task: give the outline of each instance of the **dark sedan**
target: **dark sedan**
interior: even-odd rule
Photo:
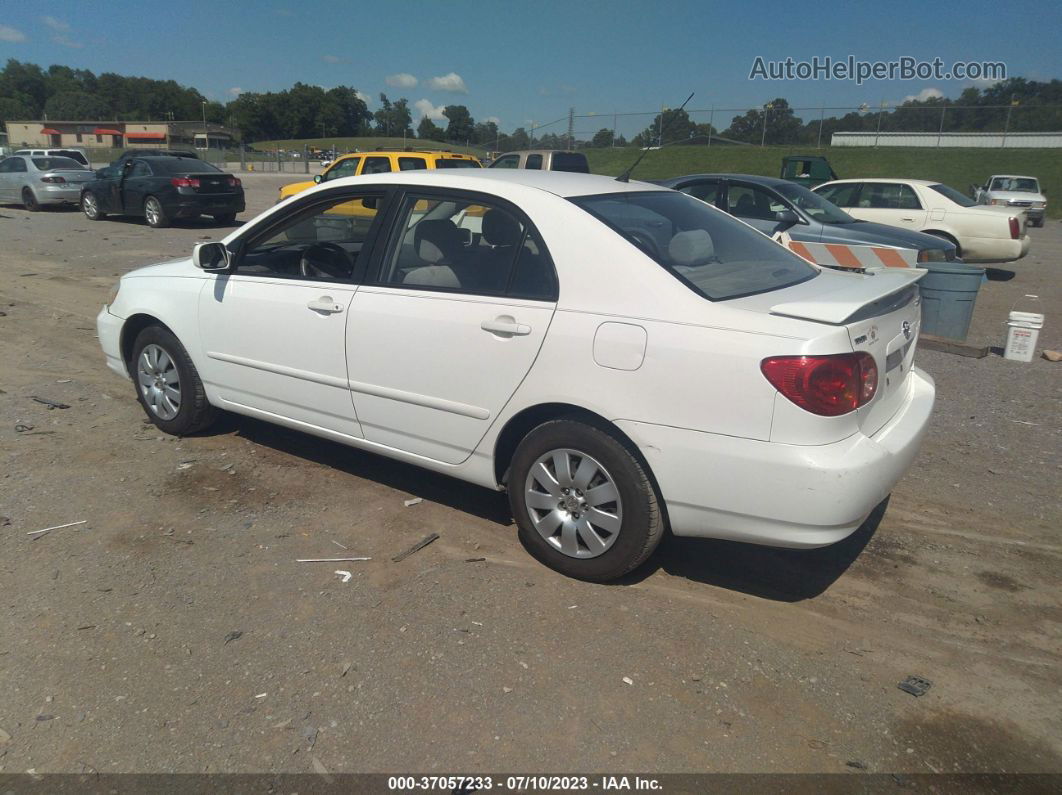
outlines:
[[[220,224],[231,224],[238,213],[246,208],[241,180],[203,161],[181,157],[156,156],[135,158],[97,171],[95,179],[84,186],[81,193],[81,207],[90,220],[101,220],[109,214],[144,217],[151,227],[165,227],[178,218],[195,218],[205,214],[211,216]]]
[[[794,241],[804,242],[867,245],[884,245],[917,250],[919,263],[949,261],[957,259],[956,247],[952,242],[932,235],[856,219],[809,189],[783,179],[743,174],[701,174],[656,181],[661,185],[682,191],[735,216],[770,236],[782,231],[787,232]]]

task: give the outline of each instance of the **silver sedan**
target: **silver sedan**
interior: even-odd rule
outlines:
[[[0,203],[21,203],[30,211],[39,210],[43,205],[56,204],[79,204],[82,184],[94,178],[94,172],[73,159],[59,156],[44,156],[14,155],[0,161]]]

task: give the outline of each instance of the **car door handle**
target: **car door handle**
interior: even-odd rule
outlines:
[[[507,336],[522,336],[530,334],[532,330],[530,326],[517,323],[514,318],[507,316],[500,316],[491,320],[486,320],[481,323],[481,329],[490,333]]]
[[[343,311],[343,307],[337,303],[329,296],[323,296],[306,304],[308,308],[316,312],[327,314],[338,313]]]
[[[904,217],[900,219],[901,221],[912,222],[914,221],[914,218],[910,217]]]

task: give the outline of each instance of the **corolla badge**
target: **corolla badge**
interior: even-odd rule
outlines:
[[[910,339],[912,335],[912,330],[910,322],[908,320],[904,320],[902,323],[901,329],[905,339]]]

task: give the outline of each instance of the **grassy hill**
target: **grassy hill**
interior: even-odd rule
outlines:
[[[840,178],[902,177],[939,180],[967,194],[970,184],[981,184],[992,174],[1019,174],[1036,176],[1048,194],[1048,215],[1057,218],[1062,217],[1062,154],[1059,150],[891,148],[825,148],[726,146],[677,146],[648,152],[632,176],[638,179],[659,179],[686,174],[712,172],[746,173],[778,177],[780,172],[782,157],[789,154],[824,153]],[[634,162],[641,150],[630,149],[585,149],[594,173],[618,175]]]
[[[466,147],[413,138],[389,137],[340,137],[311,139],[262,141],[251,144],[253,148],[259,151],[272,151],[278,149],[302,151],[304,146],[313,149],[329,149],[334,147],[341,152],[357,149],[361,151],[368,151],[382,147],[397,149],[409,147],[416,149],[445,150],[462,153],[466,153],[481,157],[485,156],[485,150],[477,147]]]

